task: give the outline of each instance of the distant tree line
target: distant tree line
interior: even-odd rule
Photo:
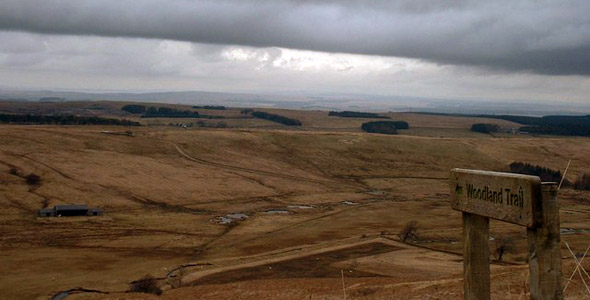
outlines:
[[[201,109],[218,110],[226,110],[226,108],[227,107],[223,106],[205,105],[203,106],[192,106],[193,109]]]
[[[373,133],[392,134],[397,134],[397,129],[409,129],[409,124],[404,121],[372,121],[374,122],[369,122],[361,124],[361,129],[367,132]]]
[[[494,124],[480,123],[475,123],[477,124],[473,124],[471,128],[471,131],[483,133],[489,133],[498,132],[500,128],[498,125]]]
[[[199,118],[199,113],[195,111],[187,110],[182,110],[166,107],[161,107],[155,108],[157,107],[149,106],[146,111],[141,117],[144,118],[157,118],[161,117],[166,118]]]
[[[503,115],[482,115],[479,117],[483,117],[501,119],[525,125],[528,125],[519,128],[520,131],[539,134],[557,135],[576,136],[590,136],[590,115],[582,116],[564,116],[552,115],[540,117]]]
[[[539,134],[577,136],[590,136],[590,115],[580,116],[571,116],[551,115],[540,117],[513,115],[498,115],[476,114],[458,114],[436,113],[421,112],[420,114],[431,115],[457,116],[460,117],[469,117],[488,118],[505,120],[525,125],[519,128],[519,131]]]
[[[346,111],[339,112],[335,111],[330,111],[328,115],[330,116],[334,116],[352,118],[380,118],[389,119],[389,117],[387,116],[381,116],[375,113],[364,112]]]
[[[526,126],[520,127],[519,131],[526,132],[536,134],[559,135],[570,136],[590,136],[590,125],[584,126],[577,125],[571,124],[562,124],[564,125],[544,126]]]
[[[540,177],[542,182],[560,182],[562,177],[561,171],[551,169],[537,165],[533,165],[529,163],[517,162],[512,162],[509,167],[511,173],[516,173],[521,174],[532,175]]]
[[[198,121],[194,123],[193,122],[185,123],[169,123],[168,126],[181,127],[188,127],[186,128],[195,127],[199,127],[220,128],[227,128],[229,127],[227,123],[223,122],[224,121],[214,123],[212,122],[205,122],[201,120]]]
[[[283,124],[289,126],[300,126],[302,125],[301,121],[276,114],[269,113],[260,111],[254,111],[250,113],[253,117],[267,120]]]
[[[126,105],[121,108],[123,110],[133,114],[142,114],[141,118],[167,117],[165,118],[195,118],[199,117],[199,113],[195,111],[187,110],[182,110],[166,107],[160,107],[148,106],[133,104],[129,104],[131,105]]]
[[[134,126],[141,126],[140,123],[123,119],[106,118],[98,117],[86,117],[70,115],[43,115],[21,114],[0,114],[0,123],[9,124],[21,124],[28,125],[32,124],[63,125],[111,125]]]

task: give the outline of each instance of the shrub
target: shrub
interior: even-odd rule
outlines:
[[[19,172],[20,171],[16,168],[12,168],[9,170],[9,174],[18,176]]]
[[[39,184],[41,180],[40,176],[33,173],[32,173],[30,174],[29,174],[24,177],[28,185],[37,185]]]
[[[480,123],[475,123],[477,124],[473,124],[471,128],[471,131],[483,133],[489,133],[498,132],[500,128],[498,125],[494,124]]]
[[[399,237],[401,241],[405,243],[408,238],[415,239],[417,239],[418,222],[416,221],[408,221],[404,226],[400,232],[398,233],[398,237]]]
[[[160,295],[162,294],[162,290],[158,287],[157,283],[157,279],[153,277],[154,276],[147,274],[149,275],[146,275],[140,279],[130,284],[130,292],[145,293],[149,293],[153,294]]]
[[[392,134],[397,134],[397,129],[408,129],[410,125],[406,122],[402,121],[372,121],[374,122],[369,122],[361,124],[361,129],[367,132],[373,133]]]
[[[586,173],[577,178],[577,179],[574,184],[574,188],[578,190],[590,190],[590,173]]]
[[[500,236],[495,239],[495,253],[498,261],[501,261],[504,254],[513,252],[515,248],[514,238],[508,237]]]

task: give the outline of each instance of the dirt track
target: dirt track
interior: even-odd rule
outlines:
[[[185,276],[182,281],[183,285],[187,285],[192,283],[203,277],[223,272],[270,264],[309,256],[339,250],[350,248],[373,243],[381,243],[403,248],[408,248],[407,245],[381,238],[377,238],[364,241],[348,244],[323,248],[306,252],[303,250],[296,254],[287,255],[274,258],[263,259],[253,262],[230,266],[213,269],[192,273]]]

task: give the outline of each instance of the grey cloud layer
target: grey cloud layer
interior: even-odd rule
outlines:
[[[527,71],[543,74],[574,75],[590,75],[590,1],[583,0],[575,1],[394,1],[367,1],[255,0],[215,1],[164,0],[105,0],[101,1],[81,0],[0,0],[0,29],[43,33],[60,34],[157,38],[216,44],[234,44],[261,47],[272,46],[333,52],[340,52],[417,58],[447,64],[474,65],[508,70]]]

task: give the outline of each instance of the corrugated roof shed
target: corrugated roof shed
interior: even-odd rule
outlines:
[[[85,210],[89,210],[88,205],[82,204],[76,204],[72,205],[55,205],[54,208],[56,212],[63,211],[69,211],[76,210],[74,211]]]

